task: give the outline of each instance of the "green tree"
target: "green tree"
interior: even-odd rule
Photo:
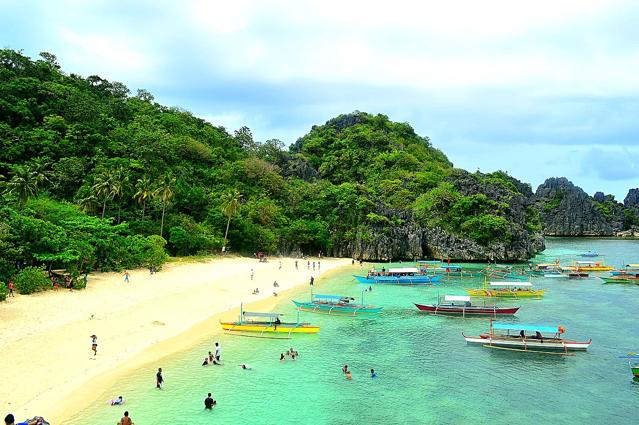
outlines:
[[[158,188],[156,188],[152,195],[157,198],[161,201],[162,206],[161,223],[160,232],[160,236],[163,236],[163,232],[165,215],[166,208],[169,202],[173,199],[174,195],[174,187],[176,182],[176,178],[168,174],[167,174],[162,177],[161,182]]]
[[[136,190],[134,197],[135,201],[142,205],[142,221],[145,217],[146,207],[147,202],[150,200],[153,191],[151,185],[151,180],[147,175],[137,180],[135,188]]]
[[[26,267],[17,274],[14,281],[15,286],[19,293],[25,295],[51,288],[51,285],[49,281],[46,277],[42,268],[38,267]]]
[[[113,190],[116,185],[115,176],[110,170],[102,170],[96,177],[92,189],[93,194],[102,204],[102,210],[101,217],[104,219],[107,201],[113,200],[117,189]]]
[[[230,223],[232,216],[236,214],[239,208],[240,202],[242,198],[242,194],[236,188],[230,191],[225,193],[222,199],[222,210],[223,214],[227,217],[227,221],[225,234],[224,239],[224,246],[222,247],[222,251],[225,252],[228,240],[228,234]]]
[[[38,169],[28,165],[16,165],[12,170],[13,175],[7,184],[8,189],[8,193],[17,197],[19,206],[23,207],[27,200],[36,195],[41,184],[47,180],[46,175],[40,171]]]

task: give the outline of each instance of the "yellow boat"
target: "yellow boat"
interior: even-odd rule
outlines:
[[[535,289],[530,282],[490,282],[489,285],[479,289],[468,289],[467,292],[470,296],[480,297],[511,298],[540,298],[544,295],[545,289]]]
[[[606,266],[602,262],[582,261],[577,261],[574,266],[568,268],[574,271],[610,271],[615,268],[612,266]]]
[[[288,334],[297,333],[314,334],[319,332],[319,326],[314,326],[309,323],[299,321],[299,314],[297,322],[282,322],[279,318],[283,315],[279,313],[246,312],[241,309],[239,320],[231,322],[220,322],[223,330],[228,332],[241,333],[245,332],[262,334],[267,333]]]

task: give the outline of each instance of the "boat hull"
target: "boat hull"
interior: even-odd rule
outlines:
[[[634,377],[635,377],[639,378],[639,366],[633,366],[632,368],[631,366],[631,371]]]
[[[605,283],[612,283],[631,284],[635,284],[639,285],[639,279],[635,278],[626,278],[622,276],[619,276],[615,277],[600,277],[604,282]]]
[[[486,334],[478,336],[467,336],[462,334],[467,343],[472,344],[476,344],[506,348],[517,350],[532,351],[586,351],[591,344],[591,341],[581,342],[563,340],[549,339],[522,339],[518,337],[491,337]]]
[[[468,289],[467,292],[470,296],[481,297],[512,298],[516,299],[521,298],[539,298],[543,296],[545,291],[544,289],[539,290],[521,291],[502,290],[492,289],[491,290],[485,289]]]
[[[403,276],[399,277],[385,276],[380,276],[366,277],[354,275],[354,276],[359,283],[366,284],[383,284],[388,285],[409,286],[430,285],[440,281],[442,277],[441,275],[431,276]]]
[[[300,333],[311,334],[318,333],[320,329],[319,326],[314,326],[304,323],[283,323],[276,325],[269,323],[250,323],[228,322],[221,322],[222,329],[231,332],[246,332],[269,333],[283,333],[287,334],[294,333]]]
[[[371,314],[376,314],[380,313],[383,307],[363,306],[353,305],[323,304],[308,302],[300,302],[293,300],[293,302],[299,310],[309,312],[321,314],[347,316],[351,316]]]
[[[519,307],[503,308],[497,308],[473,306],[467,307],[457,306],[427,305],[415,304],[415,306],[420,310],[432,314],[452,315],[459,316],[489,316],[496,317],[494,316],[514,315],[519,309]]]

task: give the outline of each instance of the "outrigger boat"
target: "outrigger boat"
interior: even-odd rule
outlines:
[[[612,276],[621,275],[632,274],[639,273],[639,264],[626,264],[623,268],[616,270],[611,271]]]
[[[496,307],[496,305],[490,306],[477,306],[472,304],[470,296],[464,296],[444,295],[444,302],[442,304],[439,296],[437,304],[429,305],[424,305],[415,303],[415,305],[420,311],[424,311],[430,314],[436,314],[449,315],[466,317],[467,316],[490,316],[513,315],[518,311],[520,307]]]
[[[330,315],[352,316],[366,314],[375,314],[380,313],[383,307],[379,307],[370,305],[364,305],[362,292],[362,303],[358,305],[350,302],[356,300],[352,297],[337,295],[323,295],[311,293],[311,300],[307,302],[292,301],[296,306],[297,310]]]
[[[574,266],[566,267],[572,271],[582,272],[593,271],[610,271],[614,269],[614,267],[605,265],[600,261],[596,262],[588,261],[576,261]]]
[[[382,271],[372,270],[368,273],[366,277],[354,275],[354,276],[359,283],[366,284],[383,284],[407,286],[422,285],[430,285],[441,280],[442,276],[440,275],[427,275],[421,272],[416,268],[392,268],[387,271],[384,268]]]
[[[626,273],[627,274],[615,275],[608,277],[600,277],[606,284],[611,283],[634,284],[639,284],[639,273],[630,274]]]
[[[599,254],[595,252],[591,251],[587,251],[589,252],[579,254],[582,257],[587,257],[592,258],[599,257]]]
[[[489,285],[479,289],[468,289],[467,292],[470,296],[485,297],[510,298],[539,298],[543,296],[545,291],[544,289],[535,289],[531,282],[490,282]]]
[[[421,260],[416,262],[416,266],[422,273],[431,273],[437,275],[442,275],[448,277],[455,278],[457,277],[464,278],[483,277],[483,271],[470,271],[464,270],[462,266],[458,264],[452,264],[439,261],[425,261]]]
[[[561,326],[547,326],[529,325],[513,323],[493,323],[491,318],[489,332],[475,336],[466,336],[462,331],[462,335],[468,344],[481,344],[483,347],[515,351],[530,352],[556,352],[553,354],[559,354],[568,355],[568,351],[586,351],[592,343],[592,340],[581,342],[567,340],[560,337],[566,330]],[[534,335],[526,335],[526,332],[534,333]]]
[[[283,315],[279,313],[249,312],[243,311],[241,306],[239,320],[234,322],[220,322],[223,330],[230,333],[239,334],[246,332],[251,333],[260,333],[257,337],[261,337],[265,333],[287,334],[289,339],[292,333],[298,333],[313,334],[319,332],[319,326],[314,326],[307,322],[299,322],[299,311],[297,322],[282,322],[279,318]]]
[[[513,268],[509,266],[505,267],[502,266],[498,267],[488,267],[485,271],[485,275],[490,278],[497,279],[512,280],[516,280],[527,281],[529,277],[525,274],[519,274],[513,271]]]
[[[628,359],[628,364],[630,368],[632,374],[634,378],[639,378],[639,355],[636,353],[628,353],[628,355],[624,356],[619,356],[619,358],[626,359]]]

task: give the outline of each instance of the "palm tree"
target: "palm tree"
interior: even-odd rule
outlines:
[[[118,212],[117,223],[120,224],[121,209],[121,205],[124,192],[128,190],[129,184],[129,176],[126,169],[120,165],[113,173],[113,177],[111,189],[113,199],[116,198],[118,199]]]
[[[87,196],[87,197],[79,199],[77,202],[78,206],[84,211],[92,214],[95,210],[97,199],[94,194],[91,194]]]
[[[13,175],[11,179],[7,182],[8,192],[9,193],[17,196],[20,207],[24,206],[27,200],[37,194],[40,185],[47,180],[45,173],[28,165],[22,166],[15,166],[12,171]]]
[[[152,195],[151,184],[151,180],[147,175],[142,178],[137,180],[136,187],[135,185],[136,192],[133,197],[138,203],[142,204],[143,209],[142,214],[142,221],[145,217],[146,204]]]
[[[241,193],[236,189],[232,190],[223,195],[222,200],[222,211],[225,216],[227,216],[227,224],[224,239],[224,245],[221,252],[225,252],[226,248],[227,240],[231,217],[236,214],[239,208],[240,201],[242,197]]]
[[[173,188],[176,182],[176,178],[168,174],[163,176],[162,181],[159,187],[153,192],[153,196],[157,197],[161,200],[162,204],[161,228],[160,235],[163,236],[163,227],[166,207],[168,203],[173,199],[174,195]]]
[[[106,206],[106,203],[114,198],[116,191],[114,191],[114,187],[115,179],[114,173],[108,170],[104,170],[96,176],[94,182],[95,182],[91,189],[96,198],[102,200],[102,212],[101,217],[104,218]]]

